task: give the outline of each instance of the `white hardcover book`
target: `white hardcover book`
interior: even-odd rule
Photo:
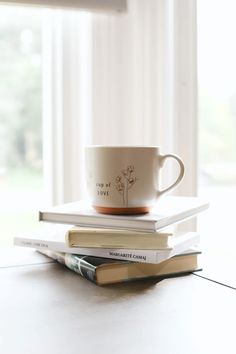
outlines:
[[[157,202],[155,207],[149,213],[140,215],[113,215],[97,213],[88,203],[81,201],[64,204],[39,211],[39,220],[48,222],[63,223],[71,224],[81,226],[107,228],[136,230],[153,232],[172,224],[177,223],[194,216],[199,213],[207,209],[209,205],[207,201],[197,197],[185,197],[167,196],[162,198]]]
[[[195,232],[183,232],[176,237],[174,241],[171,249],[161,250],[146,250],[103,248],[89,248],[67,247],[65,243],[65,236],[66,228],[64,231],[60,228],[60,232],[54,233],[45,232],[44,235],[35,234],[35,237],[29,236],[19,236],[14,238],[14,245],[33,248],[38,250],[42,249],[46,249],[59,252],[93,256],[116,259],[148,263],[158,263],[164,260],[186,251],[190,248],[198,245],[200,238],[199,234]]]

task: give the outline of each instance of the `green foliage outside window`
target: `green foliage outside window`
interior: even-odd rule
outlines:
[[[37,225],[37,213],[39,202],[43,198],[42,189],[43,180],[42,175],[42,95],[41,40],[41,13],[39,9],[5,6],[0,5],[0,247],[11,247],[13,244],[12,240],[13,236],[26,231]]]
[[[0,15],[0,90],[0,161],[1,171],[18,168],[27,167],[41,169],[41,163],[42,149],[41,142],[42,138],[41,129],[42,122],[41,85],[41,29],[40,18],[33,13],[21,8],[17,9],[2,7]]]

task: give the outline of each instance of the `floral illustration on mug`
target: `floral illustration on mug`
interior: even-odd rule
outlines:
[[[117,190],[121,195],[123,199],[123,205],[126,207],[128,207],[128,195],[129,191],[136,182],[138,179],[133,175],[134,173],[134,167],[133,165],[129,165],[127,168],[121,171],[121,175],[118,175],[116,178],[116,182],[115,186]]]

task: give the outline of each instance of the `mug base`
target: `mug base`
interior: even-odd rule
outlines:
[[[143,214],[147,213],[150,211],[151,207],[135,207],[125,208],[107,207],[93,206],[94,209],[99,213],[105,214],[124,215],[128,215]]]

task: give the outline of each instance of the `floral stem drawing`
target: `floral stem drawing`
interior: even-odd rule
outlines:
[[[129,191],[136,182],[138,179],[133,175],[134,173],[134,167],[133,165],[129,165],[127,168],[121,171],[121,175],[118,175],[116,178],[116,182],[115,186],[117,190],[122,197],[123,201],[123,206],[128,207],[129,197]]]

